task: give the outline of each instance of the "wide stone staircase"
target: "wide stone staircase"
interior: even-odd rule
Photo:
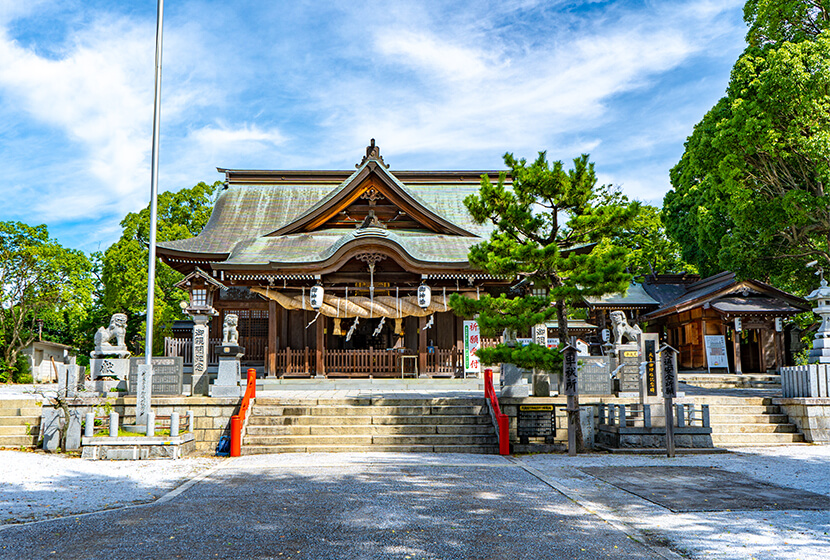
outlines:
[[[41,416],[41,408],[35,399],[0,399],[0,448],[19,448],[23,447],[32,448],[37,445]]]
[[[798,430],[797,426],[789,422],[787,415],[782,413],[780,407],[772,403],[772,398],[759,397],[694,396],[695,404],[708,404],[710,409],[710,417],[713,444],[717,447],[759,446],[804,443],[804,437]]]
[[[257,399],[250,412],[241,451],[243,455],[292,452],[406,452],[479,453],[494,454],[498,452],[498,443],[485,400],[471,397],[405,398],[377,397],[360,397],[337,399],[295,399],[266,397]]]

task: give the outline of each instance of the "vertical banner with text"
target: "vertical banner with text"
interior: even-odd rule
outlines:
[[[464,343],[464,364],[465,374],[472,373],[480,374],[480,364],[477,353],[481,342],[478,323],[475,321],[463,321]]]

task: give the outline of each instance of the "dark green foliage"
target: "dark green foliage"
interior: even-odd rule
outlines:
[[[543,151],[532,164],[506,153],[504,160],[509,168],[512,184],[508,184],[506,172],[501,174],[497,183],[493,185],[487,175],[483,176],[479,193],[465,198],[465,204],[477,223],[491,222],[495,227],[490,239],[473,247],[469,255],[471,264],[494,275],[523,279],[526,289],[518,295],[484,296],[478,301],[454,295],[450,302],[455,312],[467,317],[478,315],[483,336],[497,336],[504,330],[520,332],[557,316],[560,340],[568,341],[567,312],[569,305],[582,302],[584,296],[616,292],[625,289],[631,277],[626,272],[625,249],[606,242],[602,251],[591,252],[591,245],[605,240],[616,231],[631,224],[639,209],[639,203],[629,201],[617,191],[607,186],[597,187],[593,164],[585,154],[574,160],[572,169],[566,171],[561,161],[549,163]],[[561,362],[558,351],[532,345],[515,349],[504,346],[478,352],[483,362],[511,361],[521,367],[555,370]],[[534,297],[526,290],[530,287],[547,290],[549,297]]]
[[[735,64],[726,96],[699,123],[686,144],[686,152],[671,173],[673,190],[665,196],[664,217],[668,234],[683,247],[683,256],[706,275],[726,269],[771,283],[783,289],[803,293],[814,287],[815,281],[803,265],[817,259],[830,268],[830,193],[826,190],[830,176],[830,31],[821,32],[828,27],[828,1],[808,1],[752,0],[746,4],[746,18],[751,27],[748,39],[751,45]]]
[[[50,237],[45,225],[31,226],[17,222],[0,222],[0,275],[3,285],[0,295],[0,349],[4,364],[17,364],[20,351],[37,338],[37,320],[42,319],[45,325],[56,325],[63,321],[76,324],[83,320],[91,304],[92,282],[92,268],[90,262],[82,252],[66,248]],[[8,372],[17,369],[15,365],[7,368]],[[14,376],[6,375],[7,381],[11,381]]]
[[[129,213],[121,223],[123,230],[121,238],[100,256],[102,288],[101,303],[95,314],[99,326],[108,324],[110,315],[119,312],[128,314],[127,342],[131,351],[137,352],[145,331],[143,324],[147,295],[147,270],[150,223],[150,211],[149,206],[136,213]],[[158,198],[157,238],[159,242],[188,238],[199,234],[206,224],[212,210],[212,195],[222,183],[218,181],[211,185],[202,182],[191,188],[173,192],[163,192]],[[183,317],[178,304],[186,299],[186,294],[173,286],[181,279],[182,275],[161,262],[156,261],[154,353],[163,350],[163,326]],[[93,327],[85,344],[91,348],[94,331]]]

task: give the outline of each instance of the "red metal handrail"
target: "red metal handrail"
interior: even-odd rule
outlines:
[[[484,370],[485,394],[485,398],[489,400],[491,413],[497,432],[499,447],[499,455],[510,455],[509,444],[509,417],[501,412],[499,402],[495,393],[492,369],[488,368]]]
[[[247,387],[241,403],[239,413],[231,417],[231,426],[230,457],[237,457],[241,455],[241,449],[242,429],[251,401],[255,398],[256,390],[256,370],[252,368],[247,370]]]

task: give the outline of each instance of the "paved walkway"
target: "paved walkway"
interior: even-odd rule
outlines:
[[[47,512],[56,493],[71,485],[79,503],[76,514],[34,523],[0,526],[0,558],[12,560],[65,559],[237,558],[242,559],[414,559],[682,558],[826,560],[830,546],[830,490],[826,483],[830,450],[827,446],[747,450],[729,455],[669,458],[647,457],[537,455],[517,458],[472,455],[400,454],[290,454],[244,457],[201,465],[201,475],[171,491],[159,478],[147,478],[148,504],[92,513],[82,507],[89,493],[102,493],[101,500],[120,497],[125,485],[136,485],[125,473],[100,484],[88,469],[75,473],[72,462],[109,471],[127,463],[97,463],[40,455],[43,463],[37,473],[28,472],[30,508]],[[5,452],[0,470],[8,481],[16,460],[32,461],[32,453]],[[650,496],[641,483],[643,468],[648,470],[662,496]],[[8,483],[0,489],[0,508],[20,492]],[[687,488],[705,485],[718,500],[710,505],[705,491],[687,498]],[[186,461],[140,462],[160,472]],[[49,486],[56,467],[61,470],[58,489]],[[627,492],[626,477],[641,485]]]

